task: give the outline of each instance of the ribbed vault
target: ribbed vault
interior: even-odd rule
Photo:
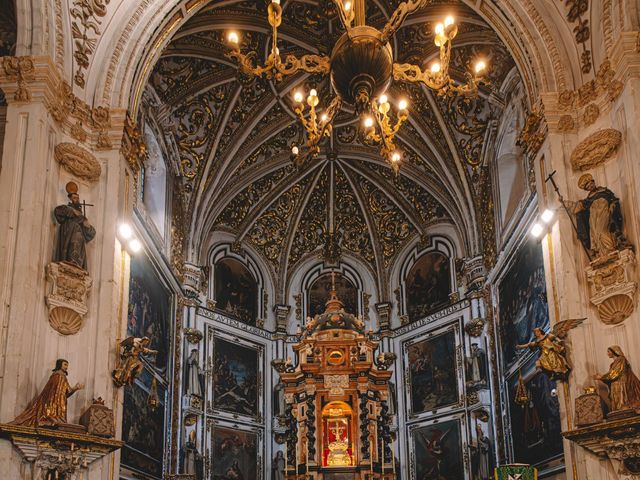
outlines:
[[[437,0],[411,16],[392,40],[396,61],[428,65],[437,55],[432,34],[435,23],[448,14],[455,14],[459,27],[452,63],[452,75],[462,81],[471,61],[480,56],[490,62],[489,84],[475,101],[441,98],[421,86],[394,82],[389,93],[392,98],[406,96],[410,101],[410,118],[399,134],[399,143],[405,155],[399,176],[395,176],[380,157],[376,147],[368,144],[359,128],[359,119],[347,108],[337,116],[331,137],[322,145],[320,156],[297,169],[288,157],[292,143],[302,144],[304,136],[292,110],[292,90],[301,87],[319,89],[322,106],[331,96],[326,78],[301,74],[278,83],[242,76],[226,57],[225,32],[232,28],[242,31],[242,50],[258,52],[260,62],[265,58],[270,39],[265,1],[237,1],[215,2],[201,10],[176,33],[151,73],[146,95],[171,146],[180,158],[177,168],[181,181],[180,199],[192,214],[187,230],[190,257],[201,257],[209,236],[215,229],[228,231],[257,250],[271,268],[276,285],[284,290],[289,276],[304,259],[338,250],[362,259],[383,283],[399,253],[408,242],[428,237],[431,225],[445,223],[452,225],[465,249],[460,255],[477,255],[488,240],[481,226],[489,207],[481,204],[490,186],[484,173],[487,134],[506,102],[499,87],[516,66],[505,46],[487,23],[462,2]],[[311,52],[327,54],[343,31],[330,1],[290,0],[282,3],[284,12],[279,48],[282,54]],[[367,23],[381,29],[398,2],[368,2]]]

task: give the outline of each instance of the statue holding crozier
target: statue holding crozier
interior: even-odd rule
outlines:
[[[84,385],[79,383],[72,387],[67,380],[68,368],[68,362],[63,359],[58,359],[51,375],[47,383],[42,391],[24,412],[15,419],[11,424],[16,425],[32,427],[58,427],[56,426],[67,424],[67,398],[77,391],[83,389]]]
[[[55,208],[54,213],[56,220],[60,224],[54,258],[54,262],[68,262],[87,271],[87,265],[86,244],[92,240],[96,234],[95,228],[88,222],[84,208],[90,204],[81,203],[78,191],[78,186],[73,181],[66,184],[66,189],[70,202],[66,205],[60,205]]]

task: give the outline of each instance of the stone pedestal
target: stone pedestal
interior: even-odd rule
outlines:
[[[32,478],[50,478],[46,475],[52,475],[56,478],[71,478],[82,470],[86,470],[91,463],[120,448],[125,442],[82,433],[75,433],[44,428],[37,428],[17,426],[8,424],[0,424],[0,435],[10,440],[26,461],[32,465],[34,470]]]
[[[46,301],[49,311],[49,322],[52,328],[63,335],[71,335],[77,333],[83,325],[83,317],[88,313],[87,296],[93,283],[87,271],[67,262],[51,262],[46,269],[51,285],[51,291],[46,297]]]
[[[572,441],[601,458],[609,458],[621,480],[640,479],[640,415],[636,416],[620,420],[604,422],[596,425],[562,433],[565,438]]]
[[[637,284],[634,280],[635,255],[631,249],[627,249],[620,251],[614,252],[606,257],[594,260],[586,270],[588,280],[590,284],[590,302],[597,307],[600,318],[605,324],[618,324],[622,322],[632,314],[635,308],[635,293],[637,289]]]

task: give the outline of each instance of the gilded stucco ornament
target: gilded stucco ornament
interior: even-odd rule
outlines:
[[[592,134],[577,145],[571,155],[570,160],[573,169],[582,171],[592,169],[600,165],[610,158],[617,152],[622,140],[622,133],[614,129],[602,129]]]
[[[575,121],[571,115],[566,114],[561,116],[558,122],[557,127],[558,130],[563,133],[572,131],[575,127]]]
[[[535,156],[540,149],[546,137],[547,131],[546,121],[542,107],[540,110],[533,110],[528,116],[517,140],[517,145],[523,148],[524,150],[530,158]]]
[[[101,174],[101,166],[93,154],[78,145],[66,142],[57,145],[54,150],[54,156],[57,162],[69,172],[77,177],[90,182],[94,182],[98,180]]]
[[[27,56],[23,56],[19,57],[2,57],[2,63],[6,76],[10,79],[15,79],[17,82],[17,88],[14,94],[14,100],[18,102],[27,102],[31,101],[31,91],[28,86],[27,81],[32,79],[35,71],[34,63],[32,58]]]
[[[600,108],[594,103],[590,103],[585,109],[583,118],[585,125],[589,126],[593,124],[598,118],[600,114]]]
[[[74,77],[75,84],[83,88],[85,85],[85,76],[84,71],[89,67],[91,55],[94,53],[101,33],[100,26],[102,19],[107,15],[107,6],[111,0],[74,0],[69,12],[72,19],[72,31],[75,49],[73,56],[77,63],[77,67]]]

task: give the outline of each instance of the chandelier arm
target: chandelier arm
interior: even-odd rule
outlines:
[[[348,34],[351,29],[352,23],[355,15],[353,7],[349,12],[345,11],[342,0],[332,0],[338,10],[339,15],[341,22]]]
[[[434,90],[440,90],[448,85],[448,76],[440,74],[436,75],[432,75],[428,70],[424,71],[416,65],[406,63],[404,64],[399,64],[395,63],[393,69],[393,75],[395,80],[402,81],[406,81],[414,83],[422,83]]]
[[[339,96],[335,96],[327,107],[325,111],[327,118],[320,125],[320,133],[319,137],[329,136],[332,131],[332,124],[335,117],[340,110],[342,104],[342,100]]]
[[[383,43],[387,42],[403,24],[407,16],[416,10],[429,3],[432,0],[408,0],[401,3],[394,12],[382,31],[382,39]]]
[[[307,73],[329,73],[330,69],[330,61],[329,57],[311,54],[308,54],[298,58],[294,55],[290,54],[285,57],[285,61],[279,65],[278,69],[281,74],[287,76],[292,75],[301,70]]]

